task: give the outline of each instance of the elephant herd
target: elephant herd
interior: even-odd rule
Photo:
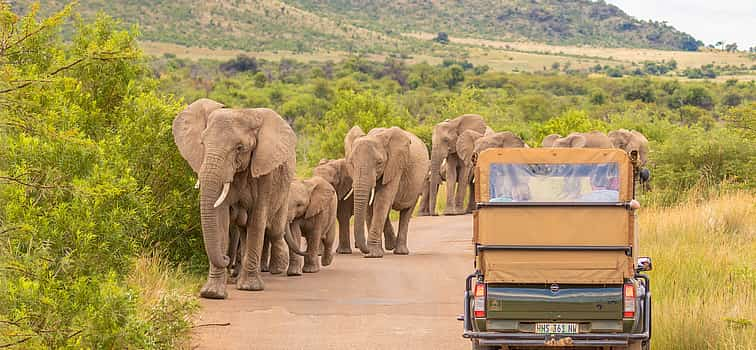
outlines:
[[[388,249],[399,255],[409,254],[407,239],[409,223],[416,205],[420,201],[419,215],[436,215],[436,195],[443,176],[446,180],[447,194],[445,214],[454,215],[471,211],[474,201],[470,198],[468,206],[463,208],[465,196],[472,196],[472,169],[478,153],[488,148],[529,147],[512,132],[495,132],[487,127],[481,116],[469,114],[439,123],[433,128],[431,157],[425,143],[415,135],[397,127],[372,129],[366,133],[356,125],[347,134],[344,141],[344,157],[336,160],[321,160],[310,179],[296,179],[296,135],[287,122],[274,111],[266,108],[234,109],[209,99],[200,99],[191,104],[173,120],[173,136],[179,152],[198,175],[199,203],[204,243],[209,262],[208,278],[200,293],[203,298],[226,299],[226,283],[236,283],[237,289],[259,291],[265,288],[260,272],[293,275],[316,272],[333,262],[337,228],[339,254],[352,254],[350,222],[354,217],[354,245],[368,258],[381,258]],[[638,151],[643,163],[646,159],[648,141],[636,131],[618,130],[607,135],[597,132],[565,136],[549,135],[543,142],[543,147],[613,147]],[[396,232],[389,218],[392,209],[400,213]],[[305,249],[299,248],[302,235],[306,242]]]

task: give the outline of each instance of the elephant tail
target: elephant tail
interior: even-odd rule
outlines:
[[[285,230],[284,239],[291,251],[298,255],[302,256],[306,256],[306,252],[299,250],[299,243],[295,242],[292,236],[290,225],[287,223],[285,226]]]

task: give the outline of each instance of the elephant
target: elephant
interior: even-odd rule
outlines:
[[[282,273],[288,261],[288,250],[281,236],[286,236],[286,243],[293,243],[287,224],[287,210],[288,190],[296,168],[295,144],[297,139],[290,126],[274,111],[266,108],[242,109],[231,109],[218,102],[204,98],[191,103],[174,119],[172,127],[174,140],[180,153],[199,176],[201,226],[206,252],[210,263],[208,277],[200,292],[200,297],[220,299],[226,298],[226,269],[231,259],[226,254],[229,241],[229,230],[232,209],[239,212],[234,215],[237,222],[246,217],[241,235],[243,243],[242,264],[236,285],[239,290],[263,290],[264,286],[259,269],[263,241],[266,236],[271,243],[271,273]]]
[[[336,251],[340,254],[351,254],[352,250],[350,244],[350,221],[353,214],[353,197],[351,196],[352,184],[352,179],[348,173],[346,159],[342,158],[334,160],[321,160],[317,166],[313,169],[313,176],[318,176],[326,180],[335,189],[338,200],[336,215],[339,229],[339,243]]]
[[[314,176],[310,179],[294,181],[289,189],[288,208],[288,219],[290,223],[290,229],[295,243],[299,243],[302,234],[306,237],[307,245],[303,268],[301,260],[296,254],[290,254],[289,266],[287,272],[289,276],[318,272],[320,268],[318,261],[319,248],[323,248],[321,262],[324,267],[330,265],[333,259],[333,249],[336,233],[336,216],[338,201],[336,192],[329,182],[318,176]]]
[[[611,131],[608,135],[609,138],[614,147],[625,151],[629,154],[634,151],[638,153],[639,165],[641,167],[645,166],[648,160],[648,140],[644,135],[637,131],[633,130],[619,129],[620,130]]]
[[[430,169],[424,180],[423,189],[419,198],[419,203],[418,212],[417,216],[430,216],[431,214],[429,208],[429,194],[431,171],[430,173]],[[444,160],[441,165],[440,170],[440,181],[442,182],[446,181],[446,160]],[[439,189],[437,185],[436,190]]]
[[[620,130],[611,131],[608,136],[614,146],[625,151],[630,155],[634,150],[638,155],[638,163],[636,167],[639,173],[639,178],[644,189],[650,190],[650,173],[649,169],[645,167],[648,160],[648,153],[649,151],[647,138],[640,132],[634,130],[618,129]]]
[[[456,145],[457,152],[460,158],[466,167],[472,168],[476,164],[478,153],[490,148],[526,148],[528,147],[522,139],[513,133],[508,131],[491,133],[483,135],[472,130],[467,130],[460,135]]]
[[[527,144],[518,136],[510,132],[488,132],[484,135],[471,130],[467,130],[459,136],[456,146],[457,154],[465,166],[471,169],[475,166],[479,153],[490,148],[528,148]],[[474,198],[471,197],[469,203],[475,205]],[[472,207],[468,206],[468,212],[472,212]],[[474,175],[470,173],[470,178]]]
[[[430,174],[427,204],[430,215],[437,215],[436,210],[437,190],[441,181],[440,174],[441,163],[446,159],[447,182],[446,180],[447,195],[446,208],[443,214],[448,215],[462,214],[466,211],[462,208],[468,187],[472,193],[472,185],[470,177],[471,169],[466,167],[457,154],[456,145],[459,135],[468,130],[472,130],[484,135],[487,128],[484,120],[480,115],[466,114],[456,118],[444,121],[436,125],[433,130]]]
[[[605,133],[598,131],[592,131],[585,133],[570,133],[567,137],[562,137],[558,134],[552,134],[545,137],[542,142],[542,147],[552,147],[575,148],[615,148],[609,137]]]
[[[428,172],[429,160],[427,147],[417,136],[397,127],[372,129],[367,135],[356,125],[349,134],[358,135],[346,142],[347,167],[353,183],[355,238],[358,248],[369,258],[381,258],[385,253],[381,245],[381,231],[386,237],[385,245],[387,250],[393,250],[395,255],[408,255],[407,238],[409,222],[422,189],[423,182]],[[396,237],[386,228],[391,226],[388,215],[391,208],[400,212],[398,231]],[[365,243],[366,215],[368,222],[368,237]]]

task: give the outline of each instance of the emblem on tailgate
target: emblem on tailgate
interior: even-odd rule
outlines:
[[[555,294],[560,290],[560,288],[558,284],[555,283],[550,286],[550,291]]]

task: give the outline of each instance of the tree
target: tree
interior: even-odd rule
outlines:
[[[465,80],[464,70],[461,66],[457,65],[453,65],[446,69],[444,76],[445,76],[446,83],[449,89],[451,89],[459,83]]]
[[[738,50],[737,43],[730,43],[732,44],[728,44],[725,46],[725,50],[728,52],[735,52]]]
[[[448,34],[445,32],[438,32],[437,36],[434,39],[434,41],[444,45],[448,44],[450,42],[449,39]]]

